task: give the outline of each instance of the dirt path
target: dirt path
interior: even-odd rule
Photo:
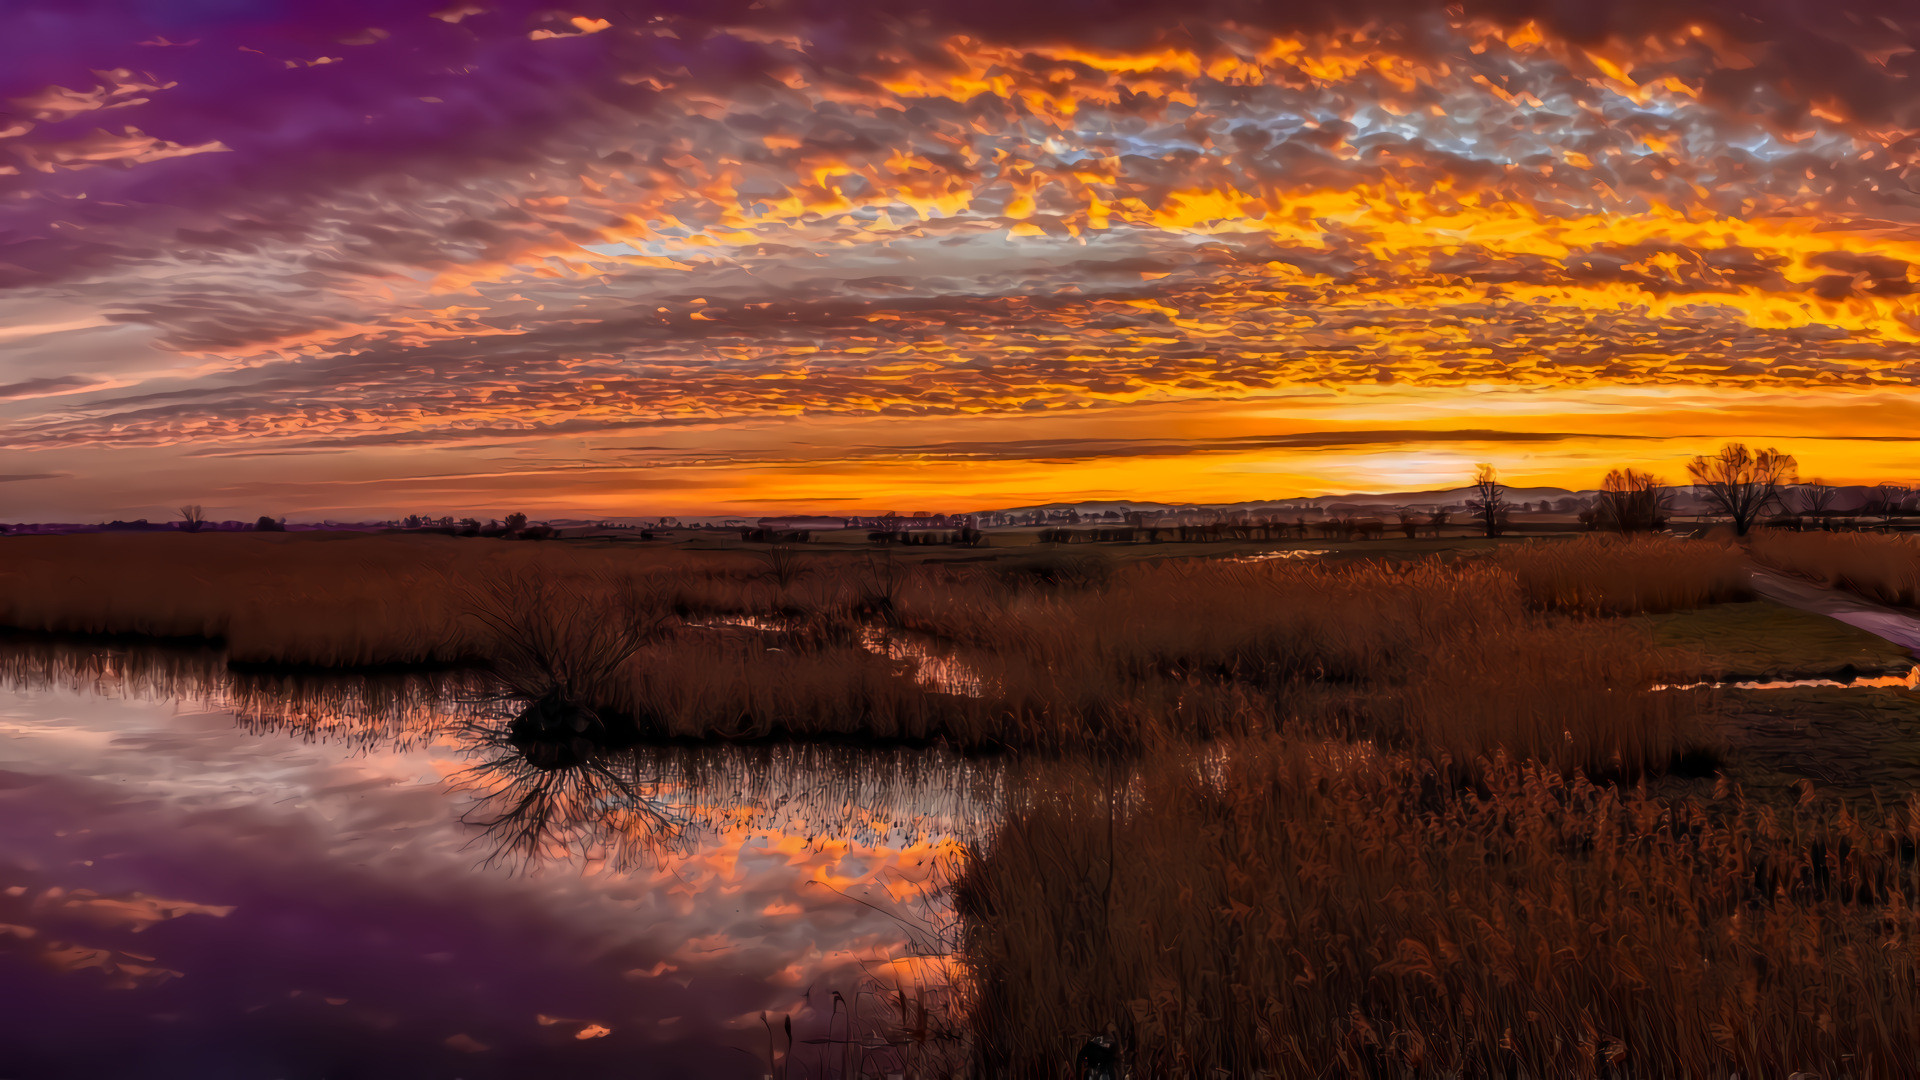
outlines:
[[[1830,617],[1861,629],[1906,648],[1920,656],[1920,617],[1876,604],[1849,593],[1757,568],[1752,571],[1752,586],[1759,597],[1793,608]]]

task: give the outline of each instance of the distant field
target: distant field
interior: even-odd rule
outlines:
[[[890,550],[902,559],[941,560],[986,556],[998,558],[1014,551],[1044,550],[1065,553],[1094,553],[1118,559],[1233,556],[1272,551],[1324,552],[1333,557],[1415,558],[1440,552],[1477,552],[1536,542],[1571,539],[1578,534],[1566,531],[1515,530],[1493,540],[1470,530],[1448,529],[1439,537],[1406,538],[1395,530],[1375,539],[1330,539],[1234,540],[1181,542],[1176,540],[1107,542],[1082,539],[1067,543],[1043,543],[1041,528],[1018,527],[987,530],[982,544],[971,548],[945,544],[877,545],[868,539],[868,530],[814,531],[799,550],[825,554],[849,551]],[[764,549],[767,544],[740,540],[738,533],[730,530],[675,530],[657,534],[661,545],[699,551],[751,551]],[[569,544],[590,544],[604,541],[591,538],[563,542]],[[1074,526],[1071,530],[1084,535],[1096,526]]]

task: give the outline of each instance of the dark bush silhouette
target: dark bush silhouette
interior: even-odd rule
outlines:
[[[1650,473],[1630,468],[1617,468],[1608,472],[1603,480],[1593,519],[1597,526],[1623,533],[1649,532],[1664,529],[1671,515],[1672,493],[1660,478]]]

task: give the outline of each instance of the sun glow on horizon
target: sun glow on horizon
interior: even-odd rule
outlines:
[[[1863,483],[1909,471],[1898,439],[1913,428],[1920,361],[1920,211],[1907,196],[1920,109],[1900,79],[1903,24],[1844,32],[1819,23],[1727,32],[1711,11],[1575,44],[1549,19],[1498,22],[1452,9],[1395,21],[1352,14],[1304,28],[1253,7],[1201,4],[1187,24],[1117,10],[1111,34],[1033,29],[935,5],[917,21],[873,17],[860,49],[772,4],[721,16],[566,13],[507,3],[468,18],[401,3],[377,36],[314,16],[269,41],[244,17],[175,49],[131,25],[75,37],[74,53],[19,67],[0,128],[0,225],[34,240],[0,271],[0,437],[11,517],[129,516],[195,500],[236,513],[362,514],[523,504],[588,514],[695,513],[787,505],[963,507],[1097,497],[1218,502],[1447,484],[1463,460],[1497,460],[1512,476],[1582,488],[1613,463],[1663,468],[1729,438],[1803,447],[1807,467]],[[1856,64],[1831,72],[1796,52],[1803,37],[1825,33]],[[270,116],[238,104],[260,94],[276,102]]]

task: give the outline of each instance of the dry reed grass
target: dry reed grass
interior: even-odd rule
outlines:
[[[1024,741],[1074,747],[1141,747],[1159,739],[1192,739],[1302,730],[1367,736],[1449,758],[1463,769],[1499,745],[1559,768],[1622,776],[1663,769],[1677,756],[1703,747],[1692,719],[1711,706],[1703,695],[1648,692],[1661,674],[1688,667],[1688,658],[1654,647],[1647,630],[1615,621],[1575,620],[1529,612],[1517,576],[1499,564],[1426,561],[1404,564],[1251,564],[1208,561],[1135,565],[1119,569],[1102,586],[1038,593],[947,583],[908,590],[899,610],[905,626],[958,642],[958,655],[997,691]]]
[[[1635,1077],[1662,1078],[1784,1077],[1797,1070],[1861,1079],[1909,1075],[1920,1046],[1919,803],[1894,810],[1876,825],[1817,805],[1776,812],[1721,791],[1707,801],[1666,801],[1503,758],[1487,763],[1477,788],[1453,790],[1424,763],[1346,744],[1246,743],[1206,759],[1159,755],[1131,785],[1089,771],[1017,813],[955,868],[978,1074],[999,1077],[1062,1077],[1086,1037],[1112,1031],[1138,1077]]]
[[[0,571],[0,626],[36,632],[188,638],[222,642],[235,662],[330,667],[470,661],[488,658],[492,638],[483,622],[472,618],[472,593],[505,579],[545,580],[562,589],[573,583],[656,578],[673,584],[665,603],[698,609],[718,589],[724,605],[763,573],[747,553],[690,553],[474,541],[439,535],[241,534],[105,534],[8,538]]]
[[[1879,603],[1920,607],[1920,538],[1903,535],[1860,533],[1800,533],[1765,530],[1754,533],[1748,541],[1753,555],[1762,564],[1852,592]]]
[[[1536,609],[1582,614],[1617,615],[1660,613],[1694,608],[1713,603],[1753,599],[1743,555],[1738,547],[1709,541],[1683,541],[1668,537],[1590,535],[1563,542],[1509,547],[1498,552],[1497,560],[1515,575],[1527,600]]]
[[[1562,768],[1629,775],[1660,768],[1699,738],[1687,728],[1693,697],[1651,693],[1653,648],[1643,634],[1530,611],[1528,581],[1584,573],[1621,573],[1634,557],[1654,567],[1719,567],[1718,549],[1702,558],[1647,543],[1584,546],[1587,556],[1322,565],[1184,560],[1090,565],[1084,555],[999,565],[914,566],[875,556],[812,556],[773,569],[750,553],[701,553],[478,542],[436,537],[326,537],[284,535],[23,538],[6,542],[13,557],[0,581],[0,622],[33,631],[110,632],[224,640],[234,660],[332,666],[471,660],[487,662],[531,697],[548,688],[634,722],[643,737],[820,737],[942,742],[967,749],[1136,750],[1158,742],[1308,730],[1369,737],[1468,763],[1499,746]],[[963,673],[974,694],[915,675],[915,662],[871,648],[877,627]]]

